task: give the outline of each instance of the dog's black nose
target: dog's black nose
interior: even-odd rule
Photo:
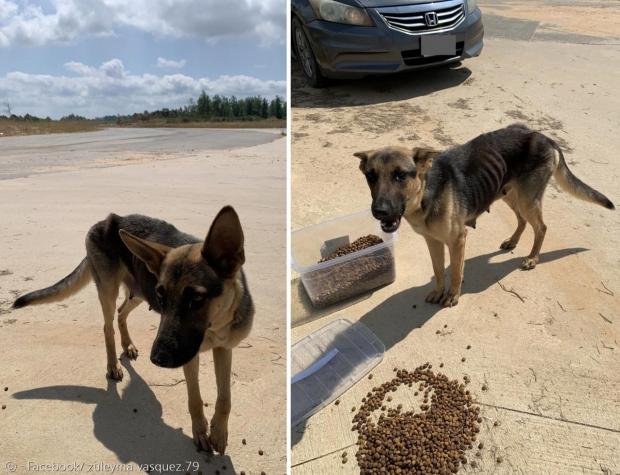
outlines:
[[[158,366],[167,368],[174,367],[174,360],[170,354],[162,351],[158,351],[151,354],[150,358],[152,363]]]
[[[373,203],[371,210],[374,217],[378,220],[382,220],[387,218],[391,216],[391,211],[389,207],[385,202],[381,203]]]

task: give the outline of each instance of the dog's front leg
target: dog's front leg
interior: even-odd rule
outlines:
[[[444,295],[441,301],[442,306],[450,307],[457,305],[461,293],[461,289],[463,278],[465,247],[467,230],[463,228],[462,230],[455,240],[448,245],[450,254],[451,276],[451,285],[449,290]]]
[[[211,425],[210,442],[214,449],[221,454],[225,452],[228,436],[228,420],[231,409],[231,393],[230,384],[232,360],[232,350],[225,348],[214,348],[213,353],[216,379],[217,389],[217,397],[214,416],[211,421]]]
[[[200,394],[199,381],[199,353],[197,353],[194,358],[183,366],[188,394],[188,406],[192,422],[192,430],[194,442],[198,448],[208,451],[211,450],[208,433],[208,424],[204,414],[203,402]]]
[[[443,297],[445,284],[445,279],[444,275],[445,267],[445,244],[428,236],[424,236],[430,253],[436,282],[435,287],[426,297],[426,302],[433,303],[439,303]]]

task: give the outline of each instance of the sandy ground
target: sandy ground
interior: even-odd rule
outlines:
[[[525,474],[620,473],[620,216],[615,213],[577,200],[551,185],[547,192],[544,210],[548,230],[539,267],[529,272],[518,271],[519,260],[528,253],[534,236],[528,228],[515,252],[499,252],[499,244],[512,233],[517,222],[504,203],[494,205],[469,234],[466,252],[464,292],[456,308],[446,309],[424,303],[424,297],[433,286],[431,262],[423,239],[405,225],[400,228],[397,246],[397,281],[357,302],[292,330],[293,343],[336,318],[364,321],[386,345],[385,359],[374,371],[374,381],[363,380],[342,396],[338,407],[333,404],[292,430],[294,474],[355,473],[355,433],[351,431],[352,410],[372,386],[392,378],[393,366],[411,369],[429,361],[453,378],[471,377],[470,388],[481,405],[484,419],[480,436],[485,445],[477,468],[462,468],[463,473],[521,473]],[[482,3],[494,6],[486,17],[486,45],[481,57],[452,68],[392,77],[340,82],[320,91],[305,88],[295,73],[293,91],[292,229],[296,229],[369,207],[369,193],[353,152],[390,144],[440,148],[463,142],[480,133],[520,120],[555,137],[563,147],[572,171],[619,204],[620,163],[616,157],[620,141],[620,103],[617,77],[620,66],[619,26],[616,20],[613,32],[594,32],[592,25],[577,30],[585,8],[607,18],[619,18],[620,6],[615,2],[532,2],[503,1]],[[299,301],[294,281],[293,322],[318,317]],[[563,9],[564,21],[553,24],[555,7]],[[349,451],[349,462],[343,466],[339,454]],[[412,404],[412,394],[403,394],[406,403]]]
[[[2,359],[0,373],[0,472],[8,462],[16,463],[16,473],[29,473],[28,464],[72,463],[99,464],[130,463],[136,472],[138,464],[181,464],[177,466],[154,467],[153,473],[204,473],[284,473],[286,460],[285,382],[286,334],[285,290],[286,250],[285,228],[286,140],[272,140],[273,133],[264,145],[245,148],[178,153],[174,160],[161,161],[151,160],[131,165],[50,173],[0,181],[0,344]],[[125,379],[119,384],[106,380],[101,311],[93,284],[65,302],[11,312],[8,307],[17,294],[48,285],[67,274],[84,255],[84,237],[89,227],[112,211],[121,214],[137,212],[162,218],[195,235],[204,236],[216,212],[225,204],[234,204],[240,215],[246,238],[246,271],[257,309],[254,330],[233,354],[232,403],[227,454],[206,462],[204,453],[197,453],[191,439],[191,426],[182,369],[168,370],[153,366],[148,357],[159,318],[144,305],[134,311],[129,320],[129,330],[141,353],[136,362],[125,364]],[[211,354],[201,358],[201,388],[208,419],[212,415],[216,393]],[[121,467],[95,465],[94,473],[124,472]]]

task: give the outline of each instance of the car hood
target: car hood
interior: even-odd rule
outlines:
[[[434,0],[356,0],[358,4],[364,7],[369,8],[406,5],[426,3],[432,3]],[[434,1],[437,2],[437,0]]]

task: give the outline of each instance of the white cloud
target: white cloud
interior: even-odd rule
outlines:
[[[52,6],[51,11],[45,11],[31,0],[0,0],[0,47],[16,44],[42,45],[54,42],[67,42],[82,36],[112,35],[119,27],[132,27],[159,37],[163,36],[182,37],[187,36],[200,37],[211,40],[224,37],[241,36],[255,36],[261,44],[266,45],[276,42],[283,43],[285,39],[286,19],[286,0],[187,0],[50,0]]]
[[[172,60],[161,57],[158,57],[157,60],[156,66],[159,68],[168,68],[179,69],[184,67],[186,63],[186,59],[178,60]]]
[[[0,78],[0,97],[7,98],[16,114],[28,113],[39,116],[50,116],[55,118],[72,113],[92,117],[117,114],[125,114],[169,107],[178,107],[187,104],[190,98],[196,98],[203,89],[209,94],[234,95],[238,97],[245,97],[251,95],[260,95],[271,98],[277,95],[286,96],[286,81],[264,80],[245,75],[223,76],[216,78],[196,78],[182,74],[160,75],[146,74],[136,75],[127,70],[119,59],[111,59],[97,68],[77,62],[67,62],[64,67],[74,75],[59,75],[31,74],[20,72],[11,72]]]

